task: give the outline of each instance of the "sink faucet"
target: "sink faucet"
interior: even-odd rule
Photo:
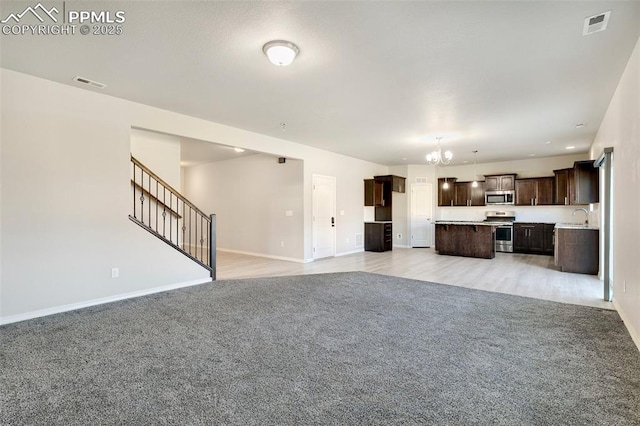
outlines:
[[[589,224],[589,216],[588,211],[584,208],[580,208],[573,211],[572,216],[575,216],[576,213],[580,211],[584,212],[585,214],[585,220],[584,224],[587,225]]]

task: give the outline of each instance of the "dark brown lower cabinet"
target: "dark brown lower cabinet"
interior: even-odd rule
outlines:
[[[392,231],[392,223],[367,222],[365,225],[365,251],[383,252],[392,250],[392,240],[393,236]]]
[[[553,255],[553,229],[556,224],[536,223],[514,223],[514,252],[520,253],[537,254]]]
[[[495,257],[495,227],[488,225],[474,225],[436,224],[435,229],[435,249],[439,254],[492,259]]]
[[[556,266],[560,267],[563,272],[570,272],[597,275],[599,271],[599,231],[596,229],[575,229],[557,228],[556,233],[555,261]]]

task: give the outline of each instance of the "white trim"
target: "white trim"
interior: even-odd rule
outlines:
[[[307,263],[312,261],[312,259],[303,259],[288,257],[271,255],[260,253],[250,252],[246,251],[229,249],[217,247],[216,250],[219,251],[240,254],[258,257],[268,258],[271,259],[288,261],[300,263]]]
[[[399,245],[393,244],[393,247],[396,248],[412,248],[411,246],[407,245]]]
[[[51,315],[75,310],[122,300],[134,298],[196,285],[198,285],[212,282],[210,278],[206,278],[177,283],[138,291],[95,299],[69,304],[13,315],[4,317],[0,317],[0,325],[8,324]]]
[[[359,253],[364,252],[364,248],[360,248],[354,250],[343,252],[335,254],[335,257],[345,256],[347,255]]]
[[[630,335],[635,344],[640,352],[640,333],[632,328],[630,319],[620,307],[618,304],[616,299],[614,297],[613,303],[614,307],[620,316]]]

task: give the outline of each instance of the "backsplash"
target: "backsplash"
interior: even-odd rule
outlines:
[[[589,211],[589,206],[579,206],[493,206],[471,207],[438,207],[436,210],[436,220],[469,220],[471,221],[484,220],[486,211],[498,211],[503,210],[515,212],[516,220],[518,222],[559,223],[581,223],[585,221],[584,213],[580,212],[573,216],[572,215],[575,210],[581,208],[585,208]],[[597,212],[590,211],[589,216],[590,223],[597,224],[599,219]]]

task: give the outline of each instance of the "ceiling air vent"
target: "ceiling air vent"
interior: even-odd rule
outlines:
[[[602,31],[604,31],[607,27],[611,11],[608,11],[603,13],[589,17],[585,18],[583,30],[583,35],[586,35]]]
[[[107,85],[99,82],[93,81],[83,77],[77,76],[72,79],[75,81],[83,84],[102,89],[103,89],[108,86]]]

